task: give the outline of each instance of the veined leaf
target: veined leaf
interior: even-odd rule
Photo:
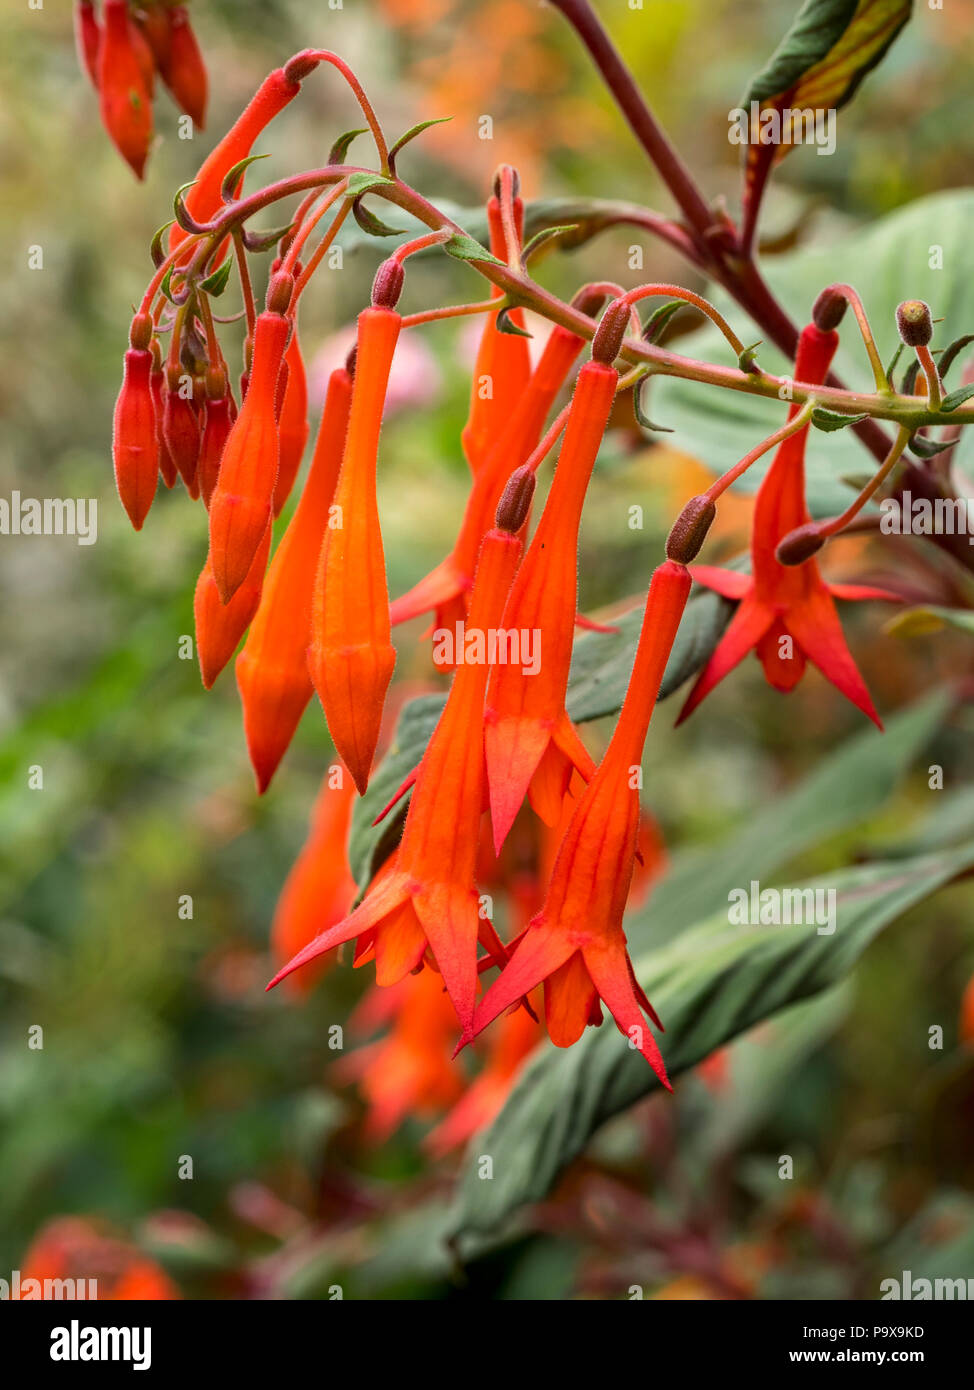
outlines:
[[[673,1080],[739,1034],[800,1000],[832,987],[846,977],[875,936],[907,911],[974,866],[974,841],[958,849],[906,860],[859,866],[801,887],[835,891],[835,931],[823,935],[817,926],[730,926],[726,908],[667,947],[636,962],[636,974],[668,1028],[661,1043],[669,1074]],[[546,1046],[526,1068],[495,1122],[471,1142],[455,1201],[452,1223],[453,1238],[496,1233],[524,1204],[544,1198],[566,1165],[582,1152],[597,1127],[660,1087],[656,1076],[609,1020],[566,1051]],[[492,1160],[492,1180],[482,1180],[480,1158],[487,1154]]]

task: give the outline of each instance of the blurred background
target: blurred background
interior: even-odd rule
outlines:
[[[185,142],[167,94],[156,96],[157,143],[140,186],[101,131],[95,95],[76,63],[68,5],[6,12],[0,58],[4,268],[0,290],[0,496],[98,498],[97,544],[79,547],[71,537],[0,537],[0,1275],[62,1259],[164,1296],[386,1298],[617,1298],[636,1282],[650,1297],[875,1297],[883,1271],[920,1267],[933,1250],[938,1273],[974,1273],[974,996],[962,997],[974,970],[973,888],[959,883],[900,920],[871,947],[846,989],[804,1022],[759,1028],[681,1082],[676,1100],[658,1095],[609,1123],[547,1201],[478,1253],[461,1278],[437,1233],[459,1159],[423,1142],[457,1097],[433,1090],[378,1142],[367,1102],[329,1047],[329,1028],[345,1027],[345,1056],[376,1035],[375,1020],[356,1010],[371,972],[333,968],[309,995],[266,994],[269,923],[333,750],[315,702],[266,798],[254,793],[231,671],[207,695],[179,640],[192,630],[192,591],[205,554],[205,514],[179,491],[159,494],[142,535],[131,531],[113,489],[109,433],[130,311],[152,269],[147,249],[172,200],[269,70],[307,45],[333,47],[354,65],[392,135],[427,117],[452,116],[408,148],[399,172],[435,201],[476,209],[501,161],[518,167],[526,197],[613,197],[671,209],[558,12],[528,0],[347,0],[340,10],[293,0],[195,0],[190,9],[212,82],[208,129]],[[794,152],[768,198],[763,229],[771,251],[828,241],[923,194],[964,184],[974,149],[974,98],[967,57],[974,6],[957,0],[911,25],[841,119],[836,155]],[[718,843],[859,729],[858,715],[814,673],[785,701],[749,660],[686,728],[666,735],[677,705],[664,705],[648,749],[645,802],[669,851]],[[798,7],[724,0],[648,0],[636,11],[615,0],[599,8],[662,120],[709,193],[737,209],[738,151],[727,142],[727,118]],[[459,446],[475,343],[461,321],[410,334],[382,444],[381,494],[391,593],[401,593],[450,548],[469,480]],[[667,435],[649,439],[623,420],[609,435],[583,525],[580,605],[586,613],[637,598],[674,514],[715,465]],[[789,861],[791,875],[823,872],[928,836],[928,764],[950,768],[942,834],[971,829],[969,709],[949,712],[894,790],[871,815]],[[885,613],[857,605],[846,631],[879,708],[889,714],[970,672],[970,636],[947,629],[920,637],[884,635]],[[261,182],[318,163],[359,114],[336,75],[321,68],[262,141]],[[324,269],[302,303],[301,333],[315,408],[338,342],[364,301],[382,247],[355,243],[341,271]],[[538,276],[566,298],[585,280],[700,279],[649,241],[641,274],[628,269],[629,228],[545,259]],[[428,259],[409,272],[408,309],[480,295],[472,271]],[[417,689],[436,689],[417,623],[399,633],[399,679]],[[723,508],[717,539],[726,555],[745,548],[749,503]],[[879,573],[890,559],[865,540],[842,550],[842,576]],[[646,531],[632,534],[620,519],[634,502],[645,508]],[[800,1155],[798,1180],[776,1180],[780,1153]],[[927,1049],[931,1025],[944,1028],[943,1052]],[[43,268],[28,269],[28,247],[43,248]]]

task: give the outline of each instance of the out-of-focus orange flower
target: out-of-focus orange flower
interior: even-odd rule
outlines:
[[[21,1297],[41,1297],[45,1280],[96,1280],[97,1301],[140,1300],[173,1300],[182,1297],[179,1290],[160,1265],[131,1245],[110,1234],[102,1224],[86,1218],[68,1217],[50,1220],[35,1237],[20,1263]],[[24,1288],[28,1280],[39,1280],[39,1292],[28,1291]]]
[[[424,969],[417,975],[409,975],[387,991],[375,988],[366,997],[351,1025],[364,1029],[394,1015],[394,1022],[388,1036],[348,1056],[333,1068],[337,1080],[356,1081],[370,1108],[365,1129],[371,1140],[382,1141],[409,1116],[428,1117],[438,1115],[459,1097],[463,1086],[463,1071],[450,1060],[457,1018],[439,974]]]
[[[326,772],[313,809],[308,837],[286,880],[277,904],[271,930],[271,947],[275,962],[283,965],[306,946],[323,930],[345,918],[356,894],[356,885],[348,866],[347,844],[355,793],[353,781],[342,768]],[[321,958],[309,969],[289,977],[289,985],[299,994],[305,994],[324,971],[327,961]]]

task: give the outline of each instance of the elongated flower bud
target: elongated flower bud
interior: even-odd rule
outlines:
[[[130,40],[138,62],[144,85],[151,102],[154,94],[156,68],[153,52],[142,29],[130,14],[129,21],[129,30]]]
[[[163,430],[165,442],[176,468],[189,492],[195,489],[200,446],[200,428],[193,402],[183,394],[183,378],[178,365],[167,368],[167,389],[164,396],[163,413]]]
[[[148,349],[131,347],[126,353],[123,382],[115,407],[113,437],[113,457],[116,482],[120,498],[134,528],[140,530],[154,498],[159,470],[159,453],[151,387],[152,353]]]
[[[307,380],[295,323],[285,356],[281,375],[287,379],[279,414],[279,431],[280,453],[278,475],[274,490],[273,505],[274,516],[279,516],[290,494],[302,460],[309,433]]]
[[[221,190],[226,176],[238,163],[249,155],[254,142],[267,125],[290,103],[300,90],[300,78],[286,76],[284,69],[277,69],[265,79],[242,114],[201,166],[196,181],[186,194],[185,205],[190,215],[199,222],[208,222],[223,206]],[[169,251],[175,250],[189,234],[175,222],[169,233]],[[212,261],[211,266],[219,263],[229,242],[229,237]],[[234,190],[238,194],[244,178],[242,172]]]
[[[208,85],[206,69],[184,5],[175,5],[168,10],[169,40],[166,65],[161,69],[164,81],[181,109],[189,115],[197,129],[204,129]]]
[[[231,658],[258,609],[271,546],[272,528],[268,525],[246,577],[227,604],[223,603],[216,584],[209,554],[199,579],[194,596],[194,609],[197,651],[204,686],[209,689]]]
[[[76,44],[80,66],[85,70],[97,91],[99,81],[98,72],[99,49],[101,37],[101,31],[92,0],[76,0],[74,14]]]
[[[389,309],[368,308],[358,316],[358,347],[348,435],[331,518],[325,533],[315,581],[309,666],[334,742],[361,793],[366,789],[380,728],[384,700],[395,663],[395,653],[390,640],[390,619],[384,555],[376,498],[376,468],[379,436],[390,368],[401,325],[400,315]]]
[[[802,525],[787,533],[778,544],[775,554],[780,564],[787,566],[797,566],[802,564],[823,547],[826,538],[821,533],[820,523],[812,521]]]
[[[164,420],[166,385],[165,373],[162,368],[157,345],[153,351],[153,368],[149,378],[153,404],[158,449],[159,470],[165,486],[171,491],[179,475],[177,468],[165,439],[164,428]]]
[[[102,39],[99,52],[98,83],[103,124],[118,149],[140,179],[144,178],[144,168],[152,136],[152,113],[150,99],[131,34],[126,0],[104,0]]]
[[[318,559],[342,460],[352,393],[352,380],[345,367],[332,373],[306,486],[268,572],[260,607],[236,664],[236,674],[243,705],[246,738],[260,793],[266,789],[314,692],[306,655],[311,638],[311,605]]]
[[[211,368],[207,373],[207,394],[197,476],[198,485],[205,505],[209,508],[211,498],[217,482],[224,448],[233,424],[232,400],[223,368]]]
[[[716,504],[707,494],[698,494],[687,503],[674,523],[666,542],[666,554],[669,559],[686,565],[696,557],[716,516]]]
[[[247,395],[224,448],[217,484],[210,503],[210,553],[215,581],[224,603],[228,602],[246,578],[271,518],[272,500],[278,472],[279,445],[275,410],[277,383],[289,331],[289,321],[278,313],[264,312],[257,319],[252,370]]]

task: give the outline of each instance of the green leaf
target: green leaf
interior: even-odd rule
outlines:
[[[647,413],[643,405],[643,396],[648,387],[650,376],[646,375],[637,381],[633,394],[633,406],[636,419],[640,426],[648,431],[658,433],[664,432],[669,433],[674,433],[673,428],[661,426],[653,422]]]
[[[352,205],[353,216],[359,227],[371,237],[383,237],[399,235],[403,229],[393,227],[383,222],[359,200],[355,200]]]
[[[545,228],[535,233],[524,246],[522,252],[522,261],[526,264],[536,252],[548,243],[570,233],[578,232],[578,224],[569,224],[567,225],[557,225]]]
[[[525,337],[529,339],[533,338],[533,334],[526,329],[517,325],[511,318],[509,308],[504,308],[498,312],[496,319],[496,328],[501,332],[509,335]]]
[[[909,449],[916,456],[923,459],[932,458],[954,446],[954,441],[939,441],[920,435],[914,435],[909,442]]]
[[[839,280],[853,284],[862,297],[885,361],[892,356],[896,342],[895,309],[906,293],[929,302],[945,321],[945,341],[974,323],[974,277],[970,272],[970,227],[974,218],[974,191],[965,188],[923,198],[846,237],[768,260],[765,274],[771,288],[797,324],[807,323],[812,305],[824,285]],[[787,403],[721,390],[668,376],[657,378],[653,405],[676,431],[676,443],[719,476],[784,421]],[[851,430],[841,430],[827,438],[815,432],[809,438],[807,470],[810,511],[816,517],[840,514],[850,500],[841,476],[858,474],[871,457]],[[851,389],[873,390],[858,333],[843,328],[834,368]],[[736,358],[717,329],[707,325],[681,340],[681,351],[689,357],[733,366]],[[774,374],[792,375],[794,366],[771,343],[762,346],[762,365]],[[736,486],[742,492],[754,492],[770,462],[770,455],[751,467]],[[720,289],[707,294],[737,327],[742,312]],[[937,245],[943,247],[942,268],[930,267],[930,227],[937,227]],[[974,455],[974,433],[966,428],[958,450],[963,448],[968,435]]]
[[[958,609],[942,606],[919,606],[905,610],[889,620],[885,626],[885,631],[890,635],[913,637],[942,631],[946,625],[961,630],[969,634],[974,634],[974,611],[967,609]]]
[[[459,260],[470,262],[485,262],[497,265],[505,265],[502,261],[495,257],[472,237],[461,233],[454,233],[448,240],[443,243],[443,249],[451,256]]]
[[[748,346],[738,355],[737,364],[739,370],[746,373],[750,373],[757,368],[756,357],[757,350],[762,344],[763,340],[759,340]]]
[[[227,172],[223,179],[221,186],[221,198],[224,203],[229,203],[234,201],[237,195],[239,182],[247,168],[253,163],[269,156],[266,154],[251,154],[236,162]]]
[[[957,389],[944,397],[942,402],[941,409],[948,412],[957,408],[970,398],[974,396],[974,384],[970,384]]]
[[[645,341],[654,345],[659,339],[664,329],[672,317],[682,309],[687,307],[686,301],[676,299],[665,302],[654,310],[647,320],[643,330],[642,336]]]
[[[766,882],[811,848],[873,814],[885,802],[943,720],[950,701],[941,691],[900,712],[889,722],[882,736],[870,726],[844,743],[797,786],[752,815],[745,828],[722,844],[678,852],[647,905],[628,916],[625,928],[636,949],[669,940],[696,921],[710,915],[740,881],[742,864],[747,865],[749,876]]]
[[[171,219],[155,231],[150,244],[150,255],[154,266],[158,269],[165,259],[166,253],[162,245],[162,240],[165,235],[174,224],[174,219]]]
[[[775,104],[778,98],[793,109],[812,105],[815,109],[839,108],[849,100],[867,73],[877,65],[911,15],[913,0],[806,0],[786,36],[765,67],[752,81],[743,102],[746,107],[754,100],[763,105]]]
[[[664,949],[636,962],[636,975],[667,1027],[661,1045],[672,1081],[748,1029],[793,1004],[838,984],[852,969],[867,946],[887,925],[974,866],[974,841],[954,851],[852,868],[802,886],[836,891],[836,928],[833,935],[820,934],[816,926],[741,927],[729,925],[726,907]],[[545,1198],[566,1165],[581,1153],[598,1126],[660,1087],[654,1073],[608,1020],[567,1051],[545,1047],[525,1069],[496,1121],[472,1142],[456,1196],[452,1224],[454,1239],[497,1232],[524,1204]],[[478,1156],[492,1157],[492,1180],[482,1181]]]
[[[813,411],[811,417],[811,423],[818,429],[824,432],[829,433],[846,427],[867,418],[866,414],[846,415],[817,406]]]
[[[359,128],[345,132],[338,137],[332,146],[326,162],[330,165],[343,164],[349,148],[354,139],[359,135],[367,133],[367,128]]]
[[[348,178],[346,196],[350,198],[357,198],[376,188],[392,186],[394,181],[382,175],[364,171],[352,175]]]
[[[233,262],[228,259],[201,283],[201,289],[213,298],[221,296],[226,288],[232,268]]]
[[[452,115],[447,117],[427,119],[413,126],[399,138],[389,150],[389,160],[390,168],[394,169],[396,155],[401,151],[403,147],[423,132],[433,126],[448,122],[453,119]]]

